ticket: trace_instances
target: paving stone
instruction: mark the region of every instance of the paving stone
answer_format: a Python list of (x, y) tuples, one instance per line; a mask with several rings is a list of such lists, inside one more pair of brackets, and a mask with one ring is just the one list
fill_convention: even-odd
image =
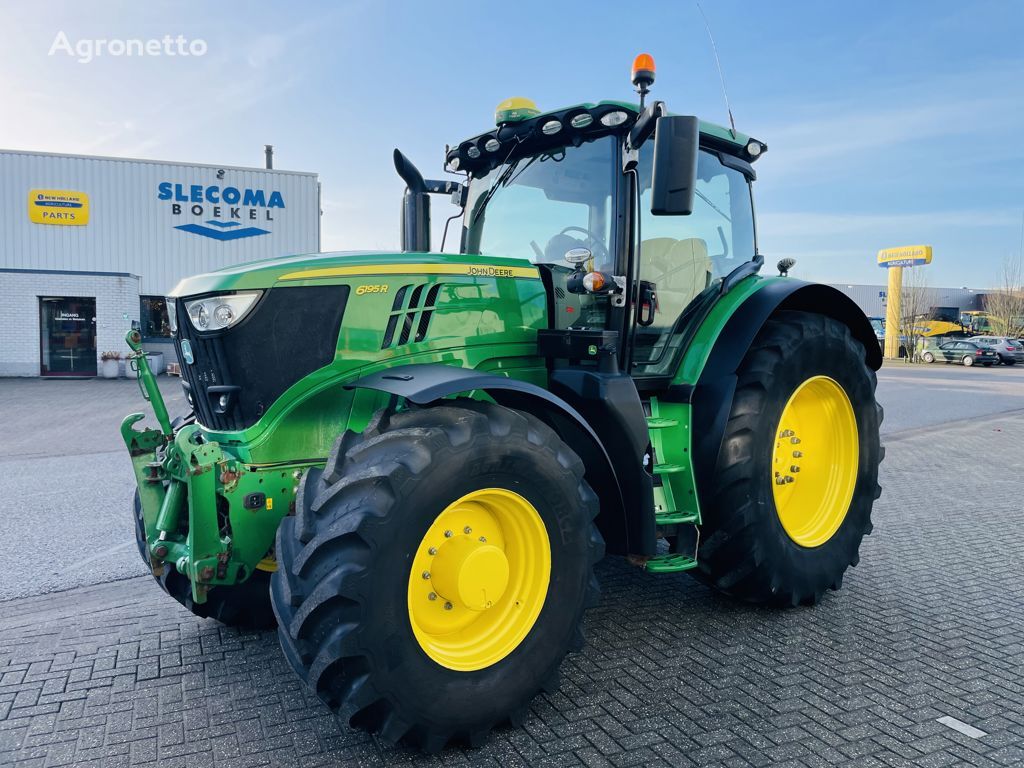
[[(565, 661), (561, 691), (536, 698), (523, 729), (498, 728), (481, 750), (452, 746), (436, 757), (385, 746), (334, 717), (295, 679), (278, 650), (275, 633), (242, 632), (191, 616), (145, 577), (0, 603), (0, 766), (71, 765), (247, 768), (251, 766), (604, 766), (709, 765), (734, 766), (1024, 766), (1024, 456), (1024, 414), (1003, 417), (890, 436), (881, 475), (884, 493), (875, 510), (875, 533), (864, 541), (861, 564), (818, 607), (771, 611), (734, 603), (683, 575), (652, 576), (611, 557), (598, 567), (603, 602), (586, 619), (588, 647)], [(966, 475), (986, 478), (969, 497), (953, 497), (935, 473), (953, 454)], [(988, 733), (974, 740), (936, 722), (947, 714)]]

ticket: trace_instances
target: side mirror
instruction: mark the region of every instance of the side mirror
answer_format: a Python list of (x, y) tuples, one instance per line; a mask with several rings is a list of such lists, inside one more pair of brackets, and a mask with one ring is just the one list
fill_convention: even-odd
[(652, 215), (689, 215), (693, 212), (699, 144), (699, 119), (692, 116), (663, 116), (657, 120), (654, 151), (652, 181), (651, 209)]

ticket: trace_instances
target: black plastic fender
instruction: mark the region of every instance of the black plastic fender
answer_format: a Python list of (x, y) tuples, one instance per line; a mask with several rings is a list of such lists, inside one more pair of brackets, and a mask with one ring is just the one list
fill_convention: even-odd
[(585, 463), (587, 481), (600, 497), (601, 509), (597, 523), (610, 553), (630, 553), (630, 527), (626, 519), (623, 491), (616, 469), (602, 440), (584, 417), (568, 402), (535, 384), (475, 370), (442, 364), (407, 364), (373, 373), (346, 384), (345, 389), (370, 389), (403, 398), (417, 405), (428, 405), (446, 397), (478, 390), (484, 392), (500, 405), (530, 413), (548, 424)]
[(689, 397), (693, 406), (694, 466), (700, 500), (705, 503), (701, 493), (701, 478), (707, 478), (714, 472), (737, 382), (736, 371), (756, 336), (770, 316), (777, 311), (794, 310), (819, 313), (836, 319), (849, 327), (852, 335), (864, 346), (867, 366), (877, 371), (882, 365), (881, 350), (870, 322), (854, 301), (840, 291), (829, 286), (787, 278), (770, 282), (749, 296), (732, 315), (717, 338), (707, 361)]

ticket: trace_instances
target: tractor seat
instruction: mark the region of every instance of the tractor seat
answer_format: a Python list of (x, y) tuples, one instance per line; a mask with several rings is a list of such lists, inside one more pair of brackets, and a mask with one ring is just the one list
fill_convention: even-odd
[(672, 238), (651, 238), (641, 242), (641, 275), (655, 283), (658, 300), (658, 310), (655, 322), (657, 326), (671, 325), (682, 313), (687, 305), (710, 284), (712, 269), (705, 240), (697, 238), (688, 238), (679, 240)]

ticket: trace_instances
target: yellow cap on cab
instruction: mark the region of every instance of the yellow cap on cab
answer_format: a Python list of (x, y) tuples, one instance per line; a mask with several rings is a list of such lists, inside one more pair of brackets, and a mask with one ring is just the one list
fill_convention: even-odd
[(495, 124), (500, 126), (505, 123), (516, 122), (539, 115), (540, 111), (533, 100), (523, 97), (512, 97), (502, 101), (495, 109)]

